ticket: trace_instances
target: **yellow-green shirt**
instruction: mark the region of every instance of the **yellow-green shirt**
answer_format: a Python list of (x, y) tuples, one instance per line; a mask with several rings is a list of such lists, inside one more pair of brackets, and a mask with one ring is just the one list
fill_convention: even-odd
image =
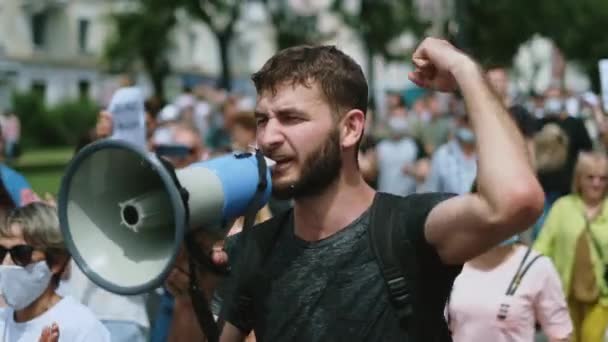
[[(534, 249), (552, 259), (561, 278), (565, 294), (570, 294), (572, 270), (575, 258), (577, 240), (579, 236), (585, 230), (584, 205), (581, 198), (577, 195), (568, 195), (557, 200), (550, 210), (540, 233), (534, 245)], [(608, 253), (608, 201), (604, 201), (600, 213), (590, 224), (590, 229), (601, 248), (602, 255), (606, 258)], [(608, 288), (603, 278), (605, 260), (601, 260), (592, 241), (589, 241), (591, 260), (594, 266), (593, 270), (601, 293), (600, 303), (608, 307)]]

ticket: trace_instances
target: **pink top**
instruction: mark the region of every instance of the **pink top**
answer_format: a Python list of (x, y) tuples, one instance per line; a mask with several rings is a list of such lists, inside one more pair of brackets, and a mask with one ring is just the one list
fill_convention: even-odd
[[(448, 307), (449, 313), (449, 323), (454, 342), (488, 341), (495, 342), (534, 342), (535, 322), (539, 322), (544, 332), (549, 338), (558, 339), (568, 338), (572, 331), (572, 325), (559, 277), (550, 259), (543, 257), (538, 258), (524, 276), (514, 295), (506, 296), (507, 289), (527, 250), (526, 246), (518, 246), (515, 252), (502, 264), (491, 270), (478, 270), (466, 264), (461, 273), (456, 279)], [(502, 321), (498, 317), (500, 311), (504, 312), (505, 304), (509, 305), (505, 317)], [(539, 253), (532, 251), (526, 261), (526, 265)]]

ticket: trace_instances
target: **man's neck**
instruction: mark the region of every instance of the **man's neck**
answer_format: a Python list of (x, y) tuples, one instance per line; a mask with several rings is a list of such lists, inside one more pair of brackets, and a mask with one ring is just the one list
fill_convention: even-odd
[(296, 199), (294, 207), (294, 231), (296, 236), (307, 241), (317, 241), (328, 237), (346, 227), (365, 212), (371, 205), (375, 196), (375, 192), (363, 179), (358, 171), (352, 172), (350, 175), (343, 171), (340, 177), (320, 195), (316, 196)]
[(15, 321), (20, 323), (29, 321), (43, 314), (61, 300), (61, 297), (56, 294), (53, 286), (50, 286), (42, 295), (31, 304), (22, 310), (16, 311), (14, 317)]

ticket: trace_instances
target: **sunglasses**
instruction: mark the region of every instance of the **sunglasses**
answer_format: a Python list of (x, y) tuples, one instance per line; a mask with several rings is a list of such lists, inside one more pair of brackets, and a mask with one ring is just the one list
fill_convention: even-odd
[(164, 157), (175, 158), (187, 158), (195, 152), (195, 149), (192, 147), (184, 145), (158, 145), (155, 150), (157, 154)]
[(0, 262), (2, 262), (6, 256), (7, 252), (10, 254), (12, 260), (15, 265), (24, 267), (30, 264), (32, 260), (32, 256), (34, 249), (34, 247), (27, 245), (17, 245), (9, 249), (3, 246), (0, 246)]

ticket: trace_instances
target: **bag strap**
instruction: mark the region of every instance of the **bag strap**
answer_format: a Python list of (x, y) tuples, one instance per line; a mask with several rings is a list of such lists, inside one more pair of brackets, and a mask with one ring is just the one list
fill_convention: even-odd
[(528, 248), (520, 264), (507, 289), (506, 296), (513, 296), (519, 287), (525, 275), (533, 264), (544, 255), (538, 254), (531, 259), (529, 263), (525, 264), (526, 261), (531, 253), (532, 249), (533, 248), (529, 247)]
[(593, 244), (595, 249), (599, 256), (601, 261), (604, 265), (605, 262), (604, 255), (602, 252), (602, 249), (592, 230), (591, 229), (590, 224), (590, 220), (583, 213), (583, 215), (585, 222), (585, 228), (588, 232)]
[[(403, 331), (409, 331), (412, 318), (414, 305), (413, 300), (416, 261), (416, 257), (410, 241), (401, 241), (395, 233), (394, 227), (402, 226), (405, 222), (402, 213), (399, 209), (402, 199), (396, 196), (378, 192), (371, 210), (370, 222), (368, 231), (370, 238), (372, 251), (379, 265), (388, 290), (391, 301), (395, 310), (401, 327)], [(402, 254), (407, 254), (407, 256), (397, 257)]]

